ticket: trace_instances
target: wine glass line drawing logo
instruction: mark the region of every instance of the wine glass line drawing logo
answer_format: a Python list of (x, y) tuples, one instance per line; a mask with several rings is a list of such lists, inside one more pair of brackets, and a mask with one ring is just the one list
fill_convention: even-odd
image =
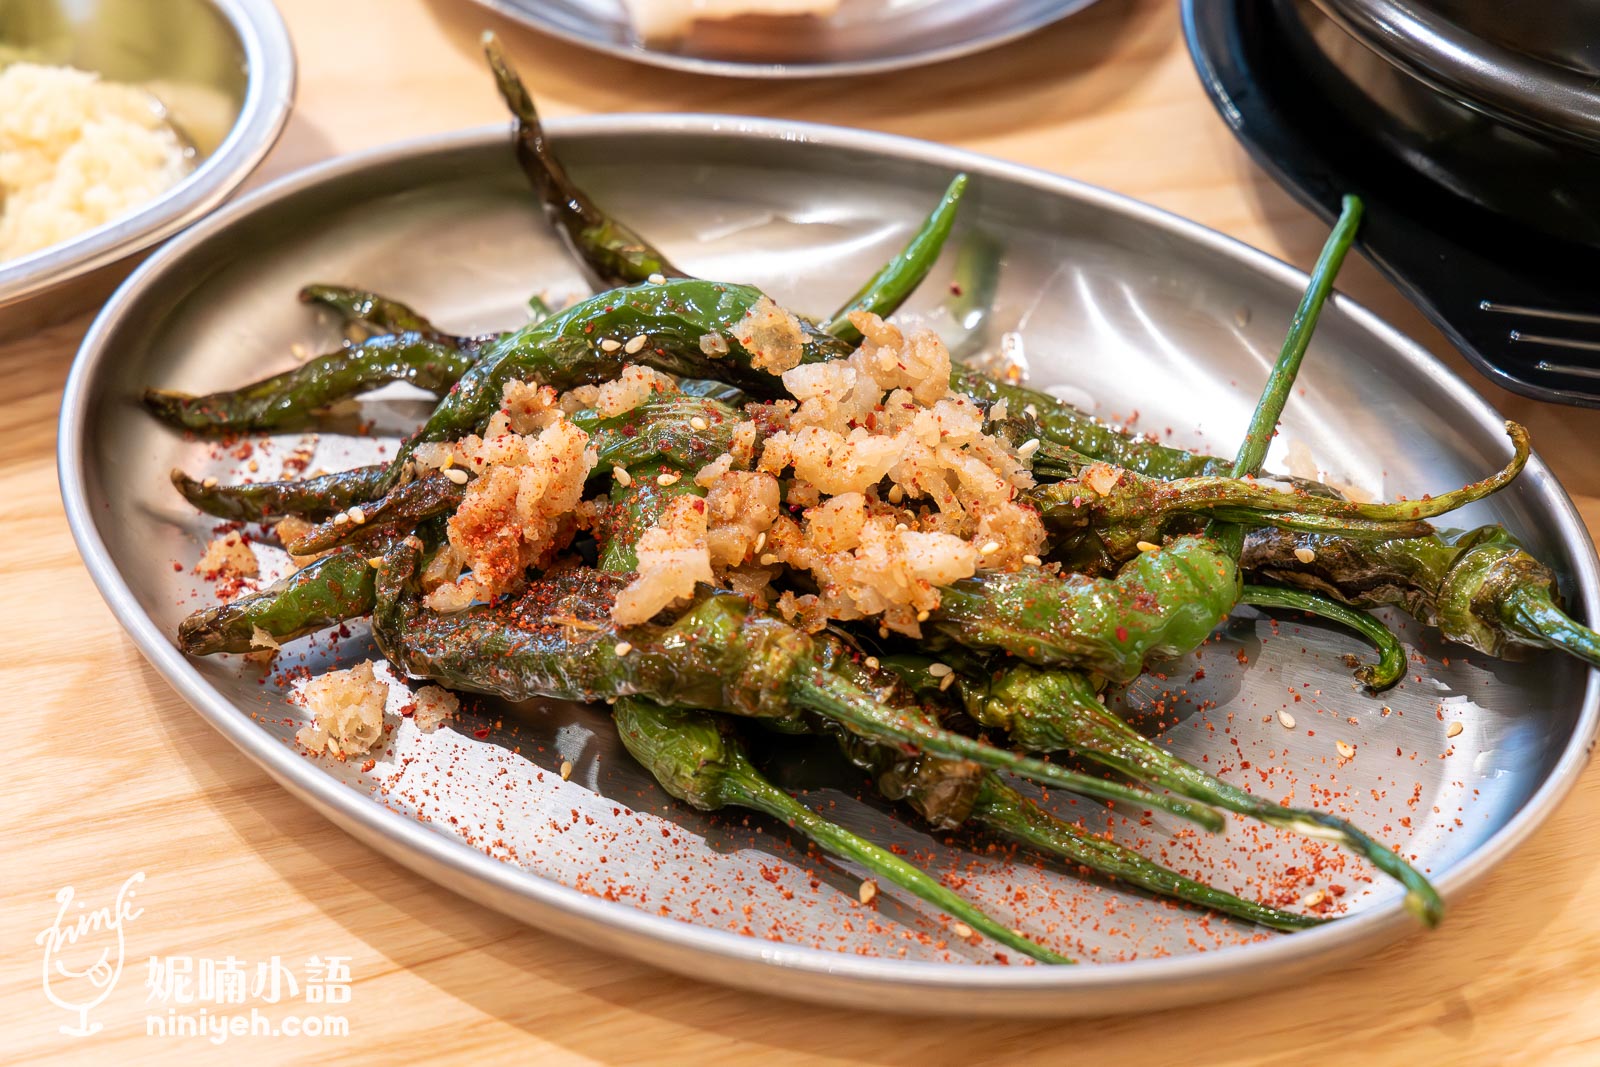
[(78, 1014), (74, 1024), (61, 1024), (61, 1033), (84, 1038), (101, 1030), (101, 1023), (89, 1023), (88, 1012), (102, 1003), (112, 992), (122, 972), (125, 952), (124, 925), (142, 916), (144, 910), (133, 906), (135, 887), (145, 880), (142, 870), (125, 879), (112, 904), (91, 909), (78, 900), (73, 886), (63, 886), (53, 897), (58, 907), (54, 922), (35, 937), (35, 944), (43, 947), (42, 978), (45, 997), (58, 1007)]

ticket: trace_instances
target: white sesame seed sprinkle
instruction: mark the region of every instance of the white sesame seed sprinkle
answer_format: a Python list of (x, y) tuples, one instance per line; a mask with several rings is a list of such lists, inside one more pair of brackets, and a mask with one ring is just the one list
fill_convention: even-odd
[(648, 341), (645, 335), (641, 334), (635, 336), (628, 341), (624, 347), (624, 351), (628, 354), (635, 354), (645, 347)]
[(936, 662), (929, 665), (928, 670), (929, 675), (935, 678), (942, 678), (949, 675), (953, 672), (953, 668), (949, 665), (942, 662)]
[(951, 674), (943, 678), (939, 683), (938, 689), (942, 692), (948, 690), (956, 680), (957, 675)]
[(1026, 441), (1018, 447), (1016, 455), (1020, 458), (1026, 459), (1034, 454), (1041, 446), (1041, 441), (1037, 438), (1033, 438)]
[(1022, 562), (1027, 565), (1036, 566), (1042, 565), (1042, 559), (1036, 555), (1031, 554), (1027, 554), (1022, 557)]
[(1348, 760), (1354, 757), (1356, 751), (1355, 747), (1342, 740), (1336, 741), (1336, 749), (1341, 757)]
[(995, 540), (990, 540), (981, 546), (980, 553), (985, 556), (994, 555), (1001, 547), (1000, 543)]
[(871, 880), (866, 880), (859, 885), (858, 898), (863, 905), (869, 904), (876, 896), (878, 892), (878, 888), (876, 882)]
[(881, 664), (877, 657), (873, 656), (867, 656), (863, 661), (866, 667), (871, 670), (878, 670)]
[(362, 524), (367, 520), (363, 509), (357, 505), (349, 508), (347, 513), (350, 521), (358, 525)]
[(606, 338), (599, 341), (599, 347), (604, 351), (609, 353), (618, 351), (622, 347), (622, 343), (610, 338)]
[(647, 281), (652, 284), (660, 285), (666, 282), (665, 276), (659, 272), (654, 272), (648, 275)]
[(680, 476), (675, 473), (666, 473), (659, 475), (656, 479), (658, 486), (665, 487), (671, 486), (680, 480)]
[(1299, 547), (1294, 550), (1295, 557), (1303, 564), (1309, 564), (1315, 561), (1316, 557), (1315, 551), (1309, 548)]
[(218, 479), (215, 477), (207, 476), (201, 483), (204, 488), (213, 488), (218, 485)]
[(560, 771), (560, 775), (563, 780), (569, 780), (573, 771), (573, 764), (571, 760), (566, 760), (561, 764)]
[(349, 520), (347, 514), (343, 512), (341, 512), (334, 515), (331, 521), (336, 526), (346, 524)]
[(627, 655), (634, 649), (630, 642), (623, 641), (617, 643), (614, 648), (614, 652), (619, 658)]
[(765, 553), (759, 556), (759, 563), (763, 566), (770, 566), (778, 562), (778, 557), (770, 553)]
[(1464, 729), (1463, 723), (1457, 721), (1453, 721), (1446, 727), (1446, 736), (1452, 738), (1456, 737), (1462, 733)]
[(448, 468), (443, 471), (444, 476), (456, 485), (465, 485), (469, 477), (466, 471), (454, 468)]
[(697, 416), (693, 416), (689, 421), (691, 428), (697, 431), (705, 431), (708, 427), (708, 423), (703, 417)]
[(1280, 710), (1278, 713), (1278, 719), (1283, 726), (1288, 729), (1294, 729), (1296, 725), (1295, 717), (1286, 710)]
[(613, 467), (612, 473), (614, 478), (621, 487), (627, 488), (632, 485), (632, 478), (628, 471), (619, 465)]
[(957, 937), (963, 939), (971, 939), (974, 935), (972, 928), (963, 922), (957, 922), (953, 924), (952, 930)]
[(1326, 892), (1321, 889), (1317, 889), (1302, 896), (1300, 902), (1302, 906), (1309, 908), (1313, 908), (1322, 904), (1326, 899)]
[(1159, 550), (1160, 545), (1144, 540), (1139, 540), (1136, 546), (1140, 552), (1153, 552)]
[(766, 531), (761, 531), (757, 536), (753, 549), (756, 553), (760, 553), (767, 541), (767, 535)]

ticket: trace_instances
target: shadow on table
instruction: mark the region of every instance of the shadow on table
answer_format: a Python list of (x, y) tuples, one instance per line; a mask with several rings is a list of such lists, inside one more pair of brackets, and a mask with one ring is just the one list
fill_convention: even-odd
[[(1464, 1049), (1474, 1034), (1476, 1018), (1462, 991), (1467, 983), (1491, 971), (1526, 970), (1525, 947), (1566, 907), (1585, 876), (1585, 858), (1556, 846), (1578, 832), (1562, 825), (1577, 817), (1570, 805), (1479, 892), (1455, 908), (1440, 932), (1409, 937), (1361, 964), (1333, 971), (1299, 986), (1227, 1003), (1143, 1015), (1055, 1021), (932, 1018), (875, 1013), (867, 1002), (846, 1010), (796, 1003), (707, 984), (594, 951), (521, 925), (445, 891), (340, 834), (328, 832), (312, 810), (278, 788), (244, 757), (223, 745), (197, 747), (181, 742), (193, 723), (181, 723), (164, 680), (144, 666), (145, 707), (172, 709), (163, 725), (185, 769), (234, 831), (308, 901), (401, 967), (488, 1016), (601, 1063), (638, 1062), (640, 1015), (650, 1017), (652, 1045), (663, 1059), (703, 1059), (711, 1047), (726, 1046), (731, 1060), (776, 1053), (784, 1061), (810, 1056), (902, 1067), (970, 1060), (974, 1048), (986, 1049), (986, 1062), (1113, 1055), (1118, 1063), (1269, 1061), (1329, 1040), (1353, 1057), (1376, 1050), (1396, 1033), (1430, 1027)], [(330, 878), (364, 893), (359, 923), (326, 902)], [(1539, 871), (1538, 878), (1518, 877), (1518, 868)], [(1192, 1047), (1203, 1032), (1207, 1048)]]

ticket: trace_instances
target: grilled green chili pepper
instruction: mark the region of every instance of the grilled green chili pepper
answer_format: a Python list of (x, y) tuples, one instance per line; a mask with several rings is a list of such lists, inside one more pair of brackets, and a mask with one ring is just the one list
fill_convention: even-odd
[(272, 646), (258, 643), (257, 630), (282, 643), (371, 612), (375, 593), (374, 570), (367, 558), (375, 549), (346, 546), (309, 564), (266, 589), (224, 604), (196, 612), (184, 620), (177, 633), (180, 648), (193, 656), (227, 652), (244, 653)]
[(261, 522), (292, 515), (312, 520), (322, 519), (381, 495), (388, 469), (386, 465), (374, 465), (303, 479), (229, 485), (217, 483), (214, 479), (198, 480), (175, 468), (169, 473), (173, 485), (193, 506), (210, 515), (238, 521)]
[(850, 314), (860, 311), (887, 317), (897, 310), (925, 279), (937, 260), (949, 235), (969, 181), (967, 174), (958, 174), (952, 180), (940, 201), (901, 251), (887, 263), (833, 314), (821, 327), (825, 332), (853, 344), (862, 341), (862, 335), (849, 320)]
[(403, 303), (369, 290), (326, 284), (311, 284), (301, 289), (299, 295), (300, 302), (329, 308), (347, 323), (360, 326), (378, 335), (412, 333), (453, 343), (459, 340), (441, 331), (422, 315)]
[(995, 941), (1045, 963), (1070, 964), (1070, 960), (1010, 930), (913, 865), (830, 822), (767, 781), (749, 761), (742, 747), (712, 715), (700, 711), (666, 708), (638, 698), (620, 698), (612, 710), (623, 746), (674, 796), (704, 811), (731, 805), (759, 810), (799, 830), (827, 852), (856, 862), (883, 880), (907, 890)]
[[(1058, 529), (1089, 534), (1095, 553), (1120, 562), (1138, 553), (1140, 542), (1157, 542), (1174, 517), (1206, 515), (1231, 523), (1378, 538), (1414, 537), (1431, 532), (1423, 520), (1449, 512), (1503, 489), (1522, 471), (1531, 453), (1526, 429), (1509, 421), (1506, 425), (1515, 453), (1504, 469), (1486, 479), (1440, 495), (1390, 503), (1363, 503), (1293, 492), (1283, 492), (1233, 477), (1202, 476), (1165, 481), (1147, 478), (1131, 472), (1094, 469), (1040, 488), (1031, 496), (1045, 518)], [(1065, 547), (1054, 541), (1053, 551)]]
[(1361, 543), (1344, 538), (1270, 530), (1256, 531), (1246, 538), (1243, 563), (1252, 573), (1279, 583), (1310, 590), (1357, 607), (1397, 606), (1439, 630), (1444, 638), (1495, 656), (1503, 656), (1511, 645), (1562, 650), (1594, 666), (1600, 666), (1600, 635), (1567, 616), (1558, 606), (1555, 574), (1521, 548), (1501, 526), (1485, 526), (1456, 536), (1452, 542), (1441, 536)]
[(607, 215), (568, 176), (558, 158), (550, 151), (539, 115), (529, 93), (492, 36), (486, 35), (482, 45), (502, 97), (515, 119), (514, 139), (517, 162), (538, 193), (546, 216), (587, 269), (597, 288), (613, 288), (646, 280), (651, 275), (675, 278), (686, 277), (664, 256), (626, 226)]
[(316, 357), (293, 369), (255, 382), (240, 389), (197, 395), (163, 389), (146, 389), (143, 400), (147, 409), (170, 425), (197, 431), (254, 431), (274, 429), (306, 419), (314, 412), (337, 401), (378, 386), (401, 380), (436, 393), (445, 391), (477, 361), (476, 350), (458, 348), (417, 332), (373, 337), (353, 348)]

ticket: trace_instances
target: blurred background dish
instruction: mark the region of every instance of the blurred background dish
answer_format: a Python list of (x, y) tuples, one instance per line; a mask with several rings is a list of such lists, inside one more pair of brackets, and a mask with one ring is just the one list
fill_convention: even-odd
[[(10, 186), (9, 214), (0, 232), (0, 338), (67, 317), (109, 291), (135, 256), (207, 213), (239, 186), (275, 143), (291, 108), (295, 71), (287, 30), (270, 0), (6, 0), (0, 7), (0, 65), (8, 120), (26, 107), (49, 119), (50, 137), (37, 136), (40, 123), (13, 123), (18, 142), (0, 173), (0, 198)], [(117, 124), (116, 136), (105, 135), (107, 121)]]
[(921, 65), (973, 53), (1023, 36), (1089, 6), (1096, 0), (476, 0), (480, 4), (524, 24), (582, 46), (648, 64), (705, 74), (776, 78), (855, 75)]
[(1336, 213), (1341, 192), (1359, 192), (1369, 205), (1360, 247), (1483, 372), (1508, 389), (1541, 399), (1600, 407), (1600, 299), (1591, 280), (1600, 274), (1600, 5), (1591, 0), (1553, 0), (1537, 5), (1474, 4), (1459, 0), (1269, 0), (1184, 0), (1185, 29), (1200, 76), (1220, 113), (1255, 159), (1295, 196), (1329, 218)]

